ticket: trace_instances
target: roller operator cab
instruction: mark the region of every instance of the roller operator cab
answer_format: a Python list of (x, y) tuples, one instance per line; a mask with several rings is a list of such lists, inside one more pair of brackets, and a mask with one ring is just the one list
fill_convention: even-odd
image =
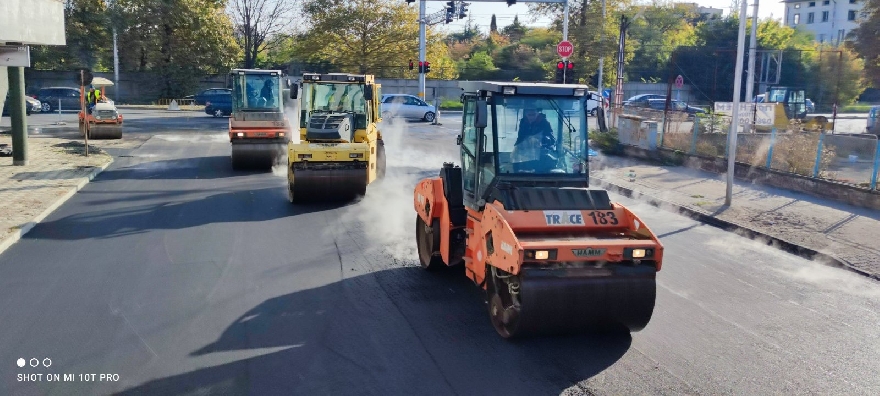
[(300, 142), (291, 142), (288, 147), (288, 164), (289, 200), (294, 203), (316, 200), (349, 200), (366, 194), (367, 185), (385, 176), (385, 149), (381, 133), (377, 125), (380, 120), (379, 111), (380, 85), (375, 84), (373, 75), (345, 74), (337, 73), (323, 74), (305, 73), (302, 78), (301, 89), (291, 89), (291, 98), (300, 100)]
[(269, 169), (283, 158), (284, 151), (289, 138), (289, 122), (284, 112), (282, 80), (286, 81), (279, 70), (234, 69), (230, 74), (232, 85), (232, 114), (229, 120), (229, 136), (232, 147), (232, 163), (234, 169), (250, 168)]
[(464, 107), (460, 144), (461, 166), (445, 163), (438, 177), (421, 180), (415, 188), (416, 238), (421, 266), (430, 270), (464, 264), (466, 276), (486, 291), (490, 321), (501, 337), (604, 329), (637, 331), (645, 327), (652, 316), (656, 292), (655, 277), (661, 266), (663, 245), (645, 223), (623, 205), (611, 202), (607, 191), (589, 188), (587, 133), (587, 86), (527, 83), (460, 82)]

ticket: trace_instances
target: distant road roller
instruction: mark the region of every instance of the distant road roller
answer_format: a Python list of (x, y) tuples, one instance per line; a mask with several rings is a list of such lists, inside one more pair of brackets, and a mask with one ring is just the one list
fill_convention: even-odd
[(380, 121), (380, 85), (376, 84), (373, 75), (345, 74), (339, 73), (323, 74), (307, 73), (302, 76), (302, 89), (290, 89), (292, 100), (301, 91), (299, 100), (300, 114), (300, 142), (289, 142), (288, 157), (288, 190), (290, 202), (295, 203), (318, 200), (350, 200), (366, 194), (367, 185), (384, 177), (386, 164), (384, 143), (378, 125)]
[(282, 82), (282, 72), (278, 70), (232, 69), (230, 76), (232, 83), (232, 114), (229, 120), (229, 136), (232, 147), (232, 164), (234, 169), (254, 168), (267, 170), (282, 160), (289, 136), (290, 124), (283, 110), (284, 106)]
[(647, 325), (653, 313), (656, 291), (655, 277), (661, 266), (664, 246), (646, 224), (623, 205), (611, 202), (607, 191), (589, 188), (586, 97), (589, 88), (584, 85), (564, 85), (529, 83), (460, 82), (464, 107), (462, 129), (459, 139), (461, 167), (445, 162), (438, 177), (421, 180), (415, 188), (416, 238), (421, 267), (430, 270), (463, 264), (467, 276), (486, 292), (490, 322), (501, 337), (603, 330), (639, 331)]
[[(88, 139), (121, 139), (123, 132), (123, 116), (119, 113), (115, 103), (105, 96), (107, 86), (114, 86), (113, 82), (105, 78), (99, 77), (94, 77), (90, 85), (96, 88), (100, 91), (100, 101), (96, 103), (90, 113), (81, 111), (79, 113), (79, 124), (80, 134), (84, 136), (88, 132)], [(88, 93), (84, 90), (80, 93), (81, 98), (81, 102), (88, 102), (87, 97)]]

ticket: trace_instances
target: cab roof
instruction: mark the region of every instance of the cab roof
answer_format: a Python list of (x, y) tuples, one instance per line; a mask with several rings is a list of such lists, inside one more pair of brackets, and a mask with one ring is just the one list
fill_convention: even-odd
[[(561, 84), (539, 83), (511, 82), (481, 81), (460, 81), (459, 86), (463, 91), (471, 93), (481, 91), (504, 94), (504, 88), (515, 87), (515, 94), (532, 95), (574, 96), (585, 96), (589, 91), (589, 86), (581, 84)], [(575, 93), (575, 90), (584, 90), (579, 95)]]
[(374, 80), (374, 75), (341, 73), (303, 73), (303, 81), (327, 81), (350, 82), (363, 82), (372, 83)]

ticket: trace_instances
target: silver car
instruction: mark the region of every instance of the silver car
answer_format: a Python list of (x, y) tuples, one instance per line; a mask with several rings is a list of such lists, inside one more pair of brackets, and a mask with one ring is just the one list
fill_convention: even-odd
[(436, 108), (417, 97), (413, 95), (403, 94), (387, 94), (382, 96), (381, 105), (382, 118), (399, 118), (423, 120), (429, 122), (433, 122), (436, 115)]

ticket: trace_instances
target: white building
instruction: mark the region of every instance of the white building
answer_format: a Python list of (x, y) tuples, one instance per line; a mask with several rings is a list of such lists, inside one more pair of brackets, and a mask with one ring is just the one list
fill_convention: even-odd
[(675, 4), (677, 4), (689, 7), (693, 12), (703, 17), (708, 20), (721, 19), (723, 14), (723, 9), (714, 8), (708, 7), (703, 7), (696, 3), (678, 2)]
[(846, 40), (846, 35), (859, 26), (859, 20), (865, 17), (862, 12), (864, 0), (782, 0), (785, 4), (785, 11), (784, 24), (800, 30), (812, 33), (817, 42), (837, 45)]

